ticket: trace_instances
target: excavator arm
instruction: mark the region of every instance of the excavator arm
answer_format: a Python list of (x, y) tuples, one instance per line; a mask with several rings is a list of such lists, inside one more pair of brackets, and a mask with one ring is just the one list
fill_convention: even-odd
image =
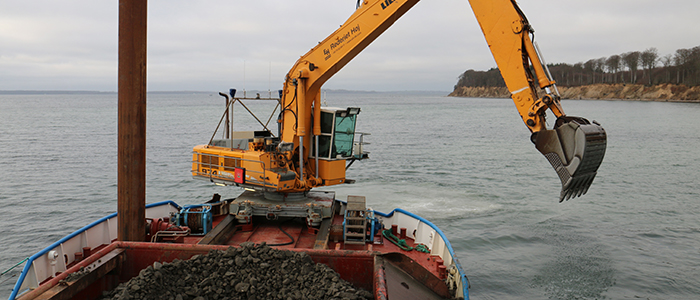
[[(550, 77), (536, 45), (533, 41), (534, 31), (514, 0), (469, 0), (472, 8), (521, 118), (532, 133), (531, 140), (539, 151), (545, 156), (556, 171), (562, 183), (562, 190), (560, 194), (560, 201), (585, 194), (590, 186), (603, 159), (606, 147), (606, 132), (599, 124), (590, 122), (584, 118), (568, 116), (564, 113), (555, 83)], [(547, 129), (545, 118), (547, 108), (558, 118), (552, 129)], [(544, 91), (543, 97), (538, 97), (538, 88)], [(532, 69), (535, 74), (533, 78)]]
[[(358, 155), (346, 149), (352, 148), (355, 118), (360, 108), (336, 109), (323, 109), (320, 104), (322, 85), (370, 44), (420, 0), (360, 0), (356, 11), (339, 28), (300, 58), (285, 77), (284, 87), (280, 97), (281, 112), (278, 120), (280, 127), (279, 139), (265, 138), (252, 139), (247, 151), (203, 145), (194, 148), (193, 176), (221, 183), (241, 185), (281, 193), (305, 192), (314, 187), (332, 185), (347, 182), (345, 175), (345, 161), (358, 159)], [(469, 0), (519, 113), (532, 134), (531, 138), (536, 147), (551, 162), (562, 182), (560, 201), (583, 194), (591, 184), (604, 155), (606, 144), (606, 134), (602, 127), (585, 119), (564, 115), (554, 81), (546, 74), (545, 65), (538, 54), (531, 38), (532, 28), (514, 1), (508, 0)], [(545, 115), (549, 108), (558, 119), (552, 129), (546, 128)], [(544, 89), (543, 97), (538, 97), (538, 89)]]

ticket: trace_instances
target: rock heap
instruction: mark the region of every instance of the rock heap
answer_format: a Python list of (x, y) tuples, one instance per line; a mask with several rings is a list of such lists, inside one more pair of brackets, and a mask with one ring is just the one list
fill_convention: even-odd
[(171, 263), (162, 263), (157, 262), (141, 271), (139, 275), (103, 295), (103, 299), (121, 300), (140, 299), (194, 300), (277, 299), (373, 299), (372, 293), (356, 288), (340, 278), (336, 272), (324, 264), (314, 263), (309, 255), (305, 253), (274, 249), (264, 244), (243, 243), (239, 249), (231, 247), (224, 251), (214, 250), (205, 255), (196, 255), (187, 261), (176, 260)]

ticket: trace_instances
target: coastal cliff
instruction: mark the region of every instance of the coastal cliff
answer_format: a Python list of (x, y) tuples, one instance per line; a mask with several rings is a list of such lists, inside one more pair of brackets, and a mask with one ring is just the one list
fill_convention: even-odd
[[(689, 87), (684, 85), (664, 84), (649, 86), (634, 84), (594, 84), (574, 87), (566, 87), (558, 86), (558, 89), (563, 99), (583, 99), (606, 100), (627, 100), (660, 101), (695, 102), (700, 102), (700, 86)], [(461, 97), (488, 98), (510, 98), (510, 94), (506, 87), (466, 87), (462, 86), (457, 88), (448, 96)]]

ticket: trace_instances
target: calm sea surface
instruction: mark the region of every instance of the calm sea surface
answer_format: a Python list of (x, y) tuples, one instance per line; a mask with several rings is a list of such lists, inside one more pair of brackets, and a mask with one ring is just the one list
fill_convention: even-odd
[[(471, 299), (699, 299), (700, 295), (700, 104), (608, 101), (563, 101), (566, 113), (598, 120), (608, 132), (607, 155), (587, 196), (557, 204), (560, 187), (559, 178), (529, 141), (529, 134), (509, 99), (448, 98), (435, 93), (352, 93), (328, 92), (325, 99), (330, 106), (361, 106), (357, 131), (372, 133), (366, 139), (371, 159), (354, 164), (347, 175), (358, 183), (325, 189), (335, 191), (341, 200), (352, 194), (366, 195), (369, 207), (386, 212), (399, 206), (429, 219), (446, 232), (471, 282)], [(117, 94), (0, 95), (0, 273), (62, 237), (99, 218), (116, 210), (116, 108)], [(190, 178), (191, 147), (208, 142), (222, 113), (224, 99), (215, 94), (152, 93), (148, 96), (147, 203), (173, 199), (178, 205), (200, 203), (216, 192), (230, 198), (241, 192), (233, 187), (219, 187)], [(8, 296), (22, 265), (0, 277), (0, 295)], [(237, 130), (255, 130), (257, 122), (237, 107)], [(265, 121), (274, 103), (253, 102), (248, 105)]]

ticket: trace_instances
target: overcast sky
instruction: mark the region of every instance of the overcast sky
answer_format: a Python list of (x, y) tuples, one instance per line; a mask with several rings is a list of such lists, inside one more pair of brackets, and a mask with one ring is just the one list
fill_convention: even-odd
[[(148, 90), (153, 91), (190, 90), (217, 91), (233, 87), (250, 90), (280, 89), (284, 75), (297, 59), (341, 25), (355, 9), (356, 0), (257, 0), (253, 1), (217, 0), (150, 0), (149, 5), (148, 26)], [(0, 4), (0, 90), (85, 90), (116, 91), (117, 79), (118, 0), (31, 0), (2, 0)], [(484, 70), (496, 67), (467, 0), (424, 0), (419, 3), (341, 71), (325, 84), (324, 88), (377, 91), (422, 90), (451, 91), (458, 75), (467, 69)], [(548, 63), (574, 63), (625, 52), (656, 47), (661, 57), (680, 48), (690, 48), (700, 45), (700, 0), (520, 0), (519, 4), (536, 30), (536, 37)]]

